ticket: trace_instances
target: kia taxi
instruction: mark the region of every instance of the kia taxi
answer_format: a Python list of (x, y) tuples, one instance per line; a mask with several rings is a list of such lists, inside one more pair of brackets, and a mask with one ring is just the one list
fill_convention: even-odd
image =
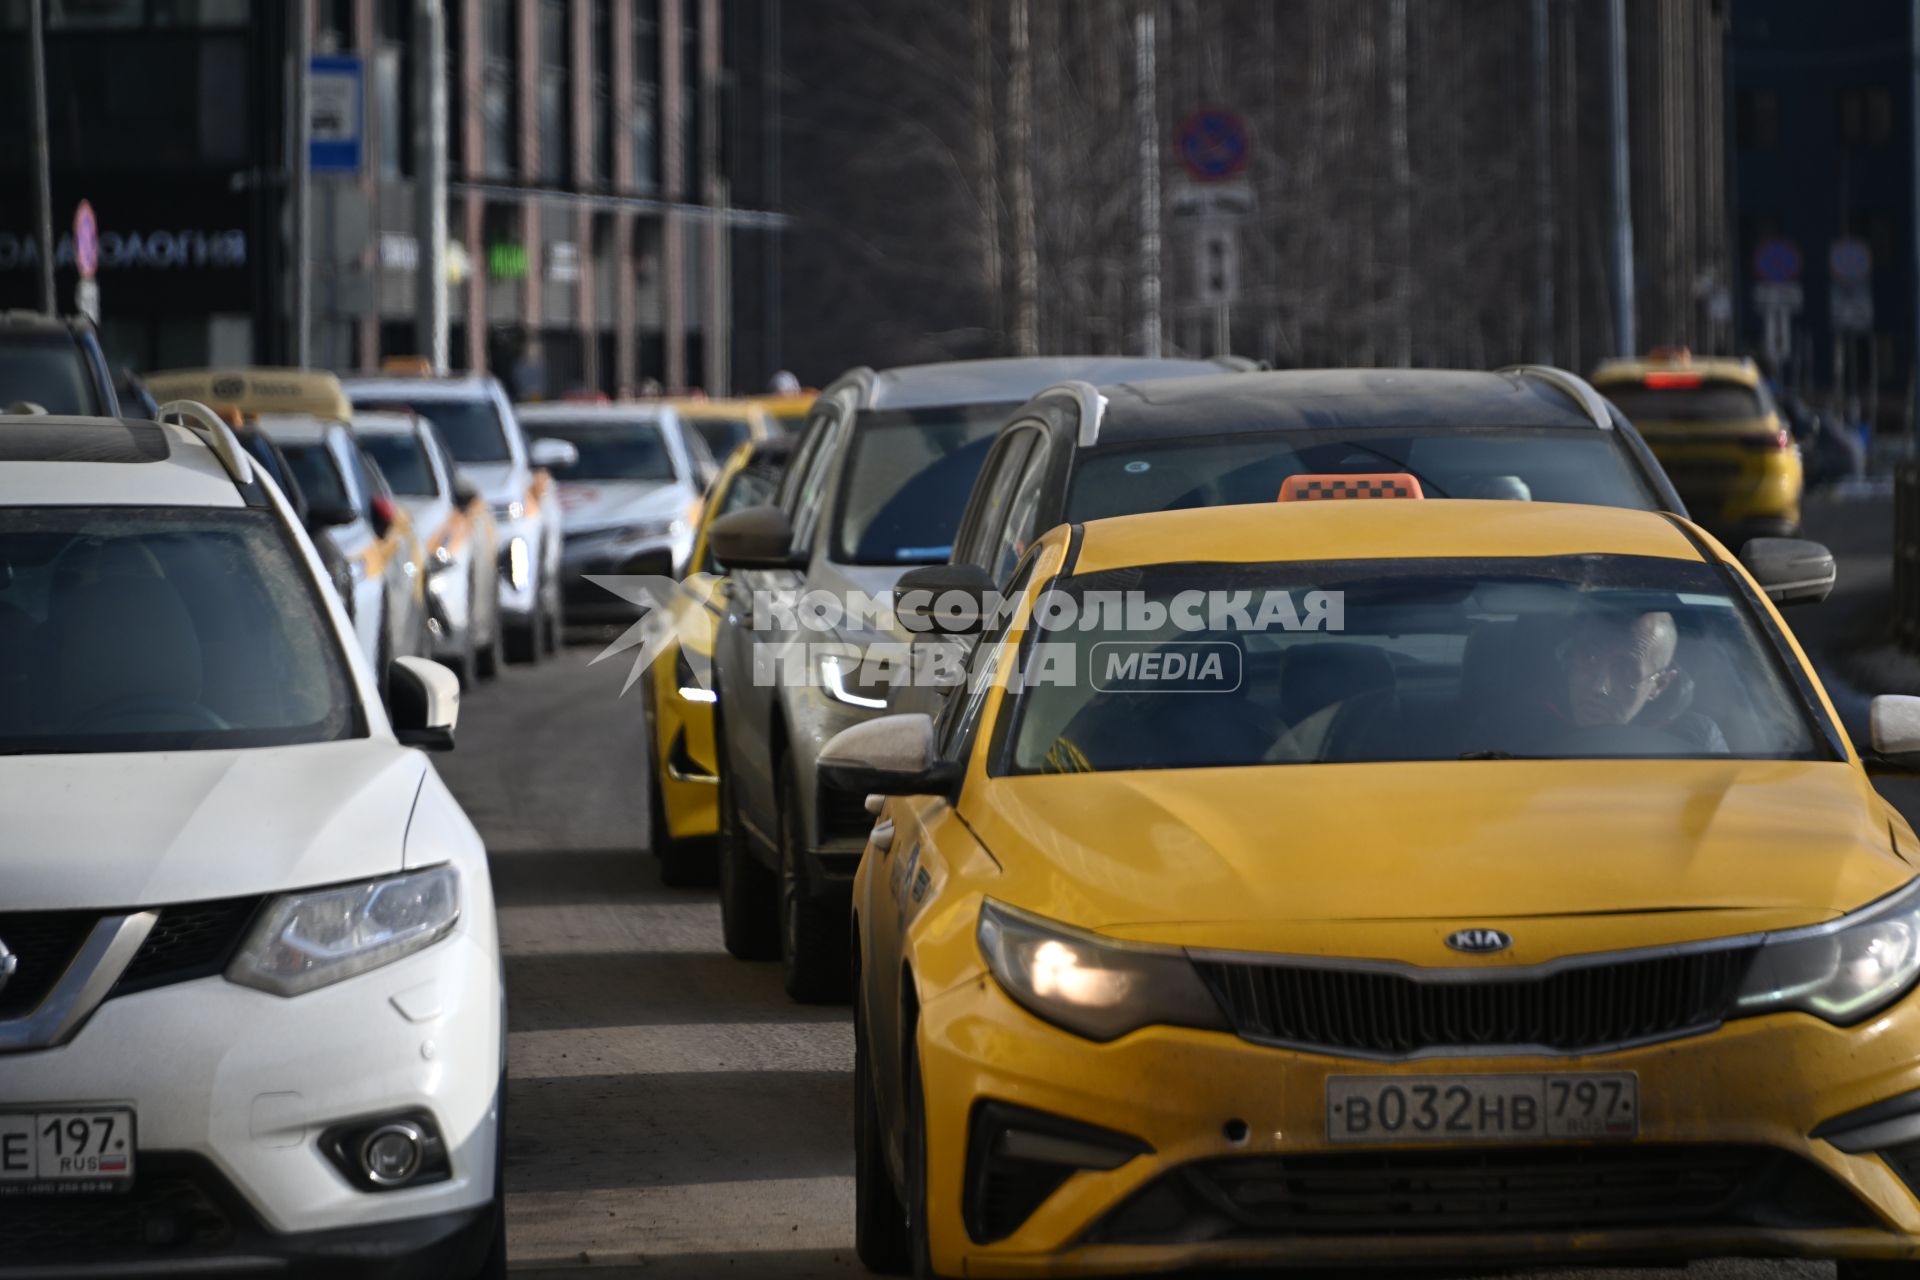
[[(1810, 666), (1772, 605), (1823, 595), (1831, 564), (1792, 566), (1805, 544), (1757, 544), (1745, 563), (1672, 514), (1558, 504), (1420, 500), (1408, 477), (1383, 476), (1360, 501), (1299, 485), (1279, 503), (1129, 516), (1051, 530), (1013, 576), (1013, 608), (984, 631), (969, 691), (941, 714), (884, 716), (841, 731), (818, 759), (831, 786), (887, 796), (855, 880), (857, 1247), (871, 1270), (957, 1276), (1097, 1275), (1279, 1264), (1454, 1264), (1771, 1255), (1843, 1259), (1843, 1278), (1870, 1261), (1920, 1257), (1920, 840), (1874, 789)], [(1874, 762), (1910, 767), (1920, 749), (1920, 699), (1880, 698), (1872, 706)]]
[(1683, 349), (1658, 349), (1643, 360), (1607, 360), (1590, 379), (1640, 431), (1686, 503), (1692, 517), (1736, 546), (1747, 537), (1791, 534), (1799, 529), (1804, 467), (1799, 448), (1751, 359), (1694, 357)]
[(649, 823), (651, 848), (659, 860), (662, 880), (671, 885), (693, 883), (708, 877), (714, 869), (711, 841), (717, 831), (718, 758), (714, 742), (713, 709), (716, 699), (711, 672), (714, 638), (721, 614), (725, 569), (708, 545), (708, 529), (717, 517), (771, 501), (792, 450), (791, 441), (778, 438), (740, 445), (727, 461), (708, 494), (694, 539), (688, 571), (674, 592), (661, 623), (671, 627), (664, 645), (645, 673), (642, 697), (650, 747)]

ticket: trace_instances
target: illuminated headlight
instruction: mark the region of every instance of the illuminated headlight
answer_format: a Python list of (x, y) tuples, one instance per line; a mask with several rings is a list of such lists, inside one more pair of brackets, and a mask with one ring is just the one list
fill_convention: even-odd
[(831, 699), (847, 705), (870, 709), (885, 709), (889, 704), (885, 697), (870, 697), (853, 691), (851, 683), (856, 677), (861, 664), (858, 658), (828, 653), (820, 658), (821, 687)]
[(281, 896), (269, 904), (226, 971), (230, 981), (281, 996), (295, 996), (382, 967), (434, 944), (451, 931), (459, 917), (458, 875), (453, 867), (444, 865), (429, 870), (356, 884)]
[(1736, 1014), (1754, 1014), (1786, 1010), (1802, 1010), (1839, 1025), (1854, 1023), (1882, 1009), (1909, 990), (1920, 973), (1920, 881), (1913, 886), (1832, 926), (1777, 935), (1767, 940), (1755, 958), (1736, 1001)]
[(686, 701), (697, 703), (712, 703), (717, 701), (717, 693), (709, 687), (711, 667), (709, 660), (709, 677), (704, 679), (694, 670), (685, 647), (681, 646), (677, 653), (675, 668), (678, 695)]
[(507, 556), (508, 581), (515, 590), (525, 589), (530, 578), (530, 569), (528, 545), (524, 538), (516, 537), (510, 540)]
[(1078, 931), (990, 900), (983, 901), (977, 928), (977, 943), (994, 977), (1009, 996), (1038, 1017), (1084, 1037), (1105, 1042), (1149, 1025), (1174, 1025), (1219, 1030), (1230, 1029), (1217, 1004), (1182, 949), (1121, 942)]
[(434, 548), (428, 559), (428, 571), (430, 575), (438, 575), (457, 564), (455, 556), (450, 552), (446, 546), (442, 545)]
[(496, 521), (519, 521), (525, 514), (525, 506), (520, 500), (514, 500), (493, 506), (493, 513)]

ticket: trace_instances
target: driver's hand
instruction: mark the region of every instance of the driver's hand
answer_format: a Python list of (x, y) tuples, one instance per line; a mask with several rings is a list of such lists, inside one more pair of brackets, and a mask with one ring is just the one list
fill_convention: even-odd
[(1097, 771), (1082, 751), (1068, 738), (1062, 736), (1055, 739), (1042, 761), (1042, 772), (1048, 773), (1093, 772)]

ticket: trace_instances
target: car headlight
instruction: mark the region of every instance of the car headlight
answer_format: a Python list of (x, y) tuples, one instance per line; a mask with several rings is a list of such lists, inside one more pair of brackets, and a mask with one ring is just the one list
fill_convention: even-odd
[(1920, 881), (1892, 897), (1817, 931), (1791, 932), (1766, 941), (1755, 958), (1735, 1002), (1735, 1014), (1746, 1015), (1786, 1010), (1800, 1010), (1844, 1026), (1873, 1014), (1904, 994), (1920, 975)]
[(707, 678), (703, 678), (694, 669), (685, 646), (681, 645), (676, 653), (675, 674), (678, 693), (683, 700), (696, 703), (712, 703), (717, 701), (717, 694), (711, 687), (711, 663), (709, 659)]
[(873, 697), (854, 692), (854, 683), (862, 662), (856, 657), (830, 653), (822, 656), (819, 661), (821, 686), (828, 697), (846, 705), (869, 709), (885, 709), (889, 704), (886, 697)]
[(437, 575), (454, 566), (457, 562), (455, 557), (444, 544), (434, 548), (427, 561), (427, 567), (430, 575)]
[(230, 981), (281, 996), (296, 996), (387, 965), (437, 942), (451, 931), (459, 917), (458, 873), (451, 865), (350, 885), (284, 895), (273, 900), (255, 924), (225, 973)]
[(1034, 916), (989, 899), (982, 903), (976, 934), (980, 949), (997, 982), (1017, 1002), (1038, 1017), (1083, 1037), (1105, 1042), (1149, 1025), (1174, 1025), (1220, 1030), (1231, 1028), (1183, 950), (1103, 938)]

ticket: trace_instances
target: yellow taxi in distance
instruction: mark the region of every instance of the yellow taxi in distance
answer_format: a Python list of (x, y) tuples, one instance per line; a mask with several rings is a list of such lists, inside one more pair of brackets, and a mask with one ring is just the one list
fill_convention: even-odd
[(240, 367), (236, 368), (167, 370), (150, 374), (143, 378), (149, 392), (160, 402), (186, 398), (213, 406), (230, 406), (247, 416), (278, 413), (310, 415), (328, 420), (351, 422), (353, 410), (338, 377), (329, 371), (290, 367)]
[(1799, 529), (1804, 465), (1797, 445), (1752, 360), (1693, 356), (1683, 349), (1659, 349), (1644, 359), (1605, 361), (1589, 380), (1623, 412), (1645, 439), (1697, 521), (1735, 544), (1746, 537), (1791, 535)]
[(727, 459), (737, 447), (744, 443), (769, 439), (779, 434), (775, 422), (758, 402), (747, 399), (701, 399), (680, 398), (667, 401), (690, 430), (691, 435), (698, 438), (715, 461)]
[[(823, 779), (885, 800), (855, 881), (856, 1243), (870, 1270), (973, 1277), (1131, 1274), (1204, 1267), (1777, 1255), (1920, 1260), (1920, 840), (1873, 788), (1813, 671), (1762, 590), (1795, 595), (1677, 516), (1570, 505), (1379, 500), (1297, 502), (1130, 516), (1052, 530), (1015, 574), (1010, 608), (979, 637), (973, 673), (938, 714), (885, 716), (842, 731), (821, 753)], [(1875, 758), (1907, 763), (1920, 748), (1920, 698), (1874, 700)]]
[(746, 443), (733, 450), (709, 490), (696, 531), (688, 571), (669, 603), (672, 636), (642, 677), (642, 701), (650, 749), (649, 825), (651, 847), (659, 860), (662, 880), (669, 885), (692, 884), (711, 877), (714, 864), (710, 842), (717, 830), (717, 753), (715, 749), (711, 663), (725, 568), (714, 558), (707, 535), (714, 518), (771, 501), (791, 449), (790, 441), (775, 438)]
[(817, 390), (808, 389), (797, 392), (764, 394), (749, 398), (772, 417), (782, 432), (788, 435), (798, 434), (818, 394)]

